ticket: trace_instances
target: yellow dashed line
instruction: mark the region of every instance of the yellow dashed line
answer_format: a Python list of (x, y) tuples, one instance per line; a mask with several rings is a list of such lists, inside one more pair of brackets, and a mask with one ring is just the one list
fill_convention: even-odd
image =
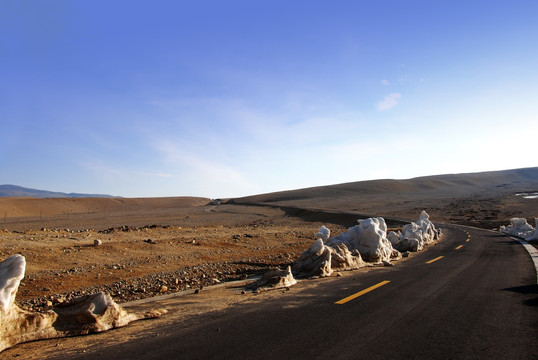
[(337, 304), (344, 304), (371, 291), (389, 283), (391, 282), (387, 280), (386, 280), (379, 283), (361, 291), (354, 294), (338, 301), (334, 303)]
[(430, 264), (443, 258), (445, 256), (440, 256), (436, 258), (426, 262), (426, 264)]
[(462, 248), (463, 246), (464, 245), (460, 245), (458, 246), (454, 249), (458, 250)]

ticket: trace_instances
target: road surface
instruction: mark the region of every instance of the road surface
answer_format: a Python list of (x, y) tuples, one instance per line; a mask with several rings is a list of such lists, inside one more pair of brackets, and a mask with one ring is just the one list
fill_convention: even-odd
[(238, 304), (225, 310), (197, 316), (188, 321), (168, 323), (159, 330), (159, 336), (140, 335), (136, 340), (111, 346), (103, 344), (71, 356), (59, 355), (63, 359), (331, 359), (538, 359), (538, 289), (535, 270), (529, 255), (517, 241), (490, 231), (461, 226), (441, 225), (445, 232), (443, 240), (393, 267), (376, 268), (366, 272), (348, 273), (339, 279), (316, 280), (316, 285), (297, 292), (294, 288), (284, 294), (262, 302)]

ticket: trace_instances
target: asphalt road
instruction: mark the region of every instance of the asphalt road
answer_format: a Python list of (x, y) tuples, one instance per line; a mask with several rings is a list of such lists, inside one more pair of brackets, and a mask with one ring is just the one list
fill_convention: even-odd
[[(237, 305), (224, 311), (200, 316), (186, 323), (173, 323), (160, 330), (161, 337), (141, 337), (136, 341), (92, 351), (79, 357), (86, 359), (370, 359), (538, 359), (538, 289), (535, 270), (529, 255), (519, 243), (507, 237), (488, 231), (457, 226), (441, 226), (445, 231), (445, 238), (436, 245), (393, 267), (385, 267), (329, 281), (319, 280), (317, 286), (295, 293), (293, 289), (285, 295), (269, 301)], [(344, 303), (335, 303), (373, 286), (377, 287)]]

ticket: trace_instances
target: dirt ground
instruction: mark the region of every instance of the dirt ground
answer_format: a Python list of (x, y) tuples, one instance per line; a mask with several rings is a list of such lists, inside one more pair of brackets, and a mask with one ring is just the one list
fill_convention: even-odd
[[(14, 218), (4, 224), (5, 229), (0, 232), (0, 258), (6, 258), (10, 255), (19, 253), (26, 257), (27, 265), (26, 275), (21, 284), (16, 298), (23, 307), (40, 310), (75, 296), (104, 290), (110, 293), (118, 303), (192, 288), (199, 288), (225, 281), (236, 280), (262, 273), (275, 266), (283, 267), (297, 258), (314, 240), (313, 235), (325, 223), (336, 233), (344, 231), (346, 227), (335, 224), (329, 225), (324, 222), (309, 222), (297, 217), (289, 217), (281, 210), (265, 207), (209, 204), (205, 206), (190, 206), (171, 209), (163, 216), (162, 209), (149, 209), (120, 212), (104, 217), (82, 214), (73, 214), (62, 221), (56, 217), (41, 218), (38, 229), (32, 229), (38, 220), (31, 218)], [(94, 245), (99, 240), (101, 245)]]
[[(461, 198), (434, 200), (419, 199), (415, 201), (392, 198), (386, 200), (365, 197), (361, 203), (333, 199), (331, 204), (322, 202), (288, 203), (259, 206), (221, 203), (202, 198), (120, 199), (0, 199), (0, 209), (18, 216), (5, 216), (0, 226), (0, 259), (19, 253), (25, 256), (27, 263), (26, 275), (19, 289), (17, 300), (23, 308), (41, 310), (83, 294), (107, 290), (118, 303), (191, 289), (197, 289), (222, 282), (241, 279), (266, 272), (271, 267), (284, 267), (292, 262), (313, 243), (315, 234), (322, 224), (328, 226), (333, 234), (339, 234), (355, 224), (360, 215), (366, 213), (412, 220), (416, 220), (423, 208), (430, 213), (432, 221), (461, 223), (489, 228), (508, 223), (511, 216), (534, 215), (537, 200), (522, 202), (521, 197), (512, 196), (505, 199)], [(288, 207), (295, 204), (317, 210), (305, 211)], [(388, 221), (389, 227), (398, 228), (403, 224)]]

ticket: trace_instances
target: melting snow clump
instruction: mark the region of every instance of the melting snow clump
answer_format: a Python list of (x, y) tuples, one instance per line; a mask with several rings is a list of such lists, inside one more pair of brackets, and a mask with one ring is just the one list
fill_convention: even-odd
[(341, 244), (345, 245), (349, 250), (357, 250), (365, 260), (378, 263), (385, 260), (389, 262), (391, 258), (396, 258), (400, 257), (400, 253), (392, 247), (392, 245), (387, 238), (387, 227), (384, 219), (380, 217), (375, 218), (370, 218), (363, 220), (358, 220), (359, 225), (349, 228), (347, 232), (341, 234), (336, 237), (332, 237), (325, 243), (330, 246), (335, 247)]
[(129, 313), (119, 305), (115, 303), (109, 295), (101, 292), (97, 294), (84, 296), (74, 299), (69, 303), (59, 305), (51, 311), (43, 312), (33, 312), (21, 309), (15, 302), (15, 298), (20, 282), (24, 276), (26, 263), (25, 258), (17, 254), (9, 257), (0, 263), (0, 351), (19, 343), (43, 339), (87, 334), (105, 331), (114, 328), (123, 326), (135, 320), (146, 318), (158, 317), (167, 311), (163, 309), (154, 310), (144, 313)]
[(391, 231), (388, 236), (388, 238), (394, 248), (402, 252), (409, 251), (419, 251), (423, 249), (425, 245), (427, 245), (438, 239), (441, 233), (440, 229), (436, 229), (433, 223), (429, 219), (429, 215), (424, 211), (422, 211), (417, 221), (406, 225), (403, 227), (402, 231), (395, 232)]
[(357, 269), (364, 265), (361, 255), (357, 250), (350, 251), (348, 247), (344, 244), (325, 244), (322, 238), (318, 238), (311, 247), (304, 251), (301, 255), (292, 265), (292, 271), (297, 274), (303, 277), (312, 277), (319, 276), (321, 277), (330, 276), (334, 270), (348, 270)]
[(330, 235), (330, 231), (327, 227), (323, 226), (322, 226), (318, 232), (314, 235), (316, 238), (320, 238), (325, 242), (329, 239)]
[(331, 252), (328, 246), (325, 246), (322, 238), (318, 238), (311, 247), (304, 251), (296, 261), (292, 265), (292, 271), (305, 277), (322, 276), (329, 276), (332, 274), (331, 263)]
[(323, 225), (315, 235), (317, 239), (311, 247), (304, 251), (301, 255), (292, 265), (293, 273), (304, 277), (329, 276), (336, 270), (352, 270), (366, 265), (365, 261), (380, 264), (390, 264), (390, 260), (402, 258), (401, 252), (418, 251), (438, 239), (442, 231), (435, 228), (428, 215), (424, 210), (417, 221), (404, 226), (402, 230), (397, 232), (391, 231), (387, 236), (387, 226), (385, 220), (381, 217), (358, 220), (358, 225), (350, 228), (345, 232), (335, 237), (330, 237), (330, 230)]
[(522, 238), (526, 240), (538, 240), (538, 218), (535, 218), (536, 224), (536, 228), (535, 228), (528, 224), (525, 218), (512, 218), (510, 221), (510, 225), (506, 226), (500, 226), (500, 232), (506, 234), (516, 236)]
[(282, 270), (277, 268), (271, 270), (264, 274), (260, 279), (253, 283), (249, 285), (249, 289), (271, 288), (275, 289), (289, 287), (297, 283), (291, 271), (291, 267), (289, 265), (286, 270)]

